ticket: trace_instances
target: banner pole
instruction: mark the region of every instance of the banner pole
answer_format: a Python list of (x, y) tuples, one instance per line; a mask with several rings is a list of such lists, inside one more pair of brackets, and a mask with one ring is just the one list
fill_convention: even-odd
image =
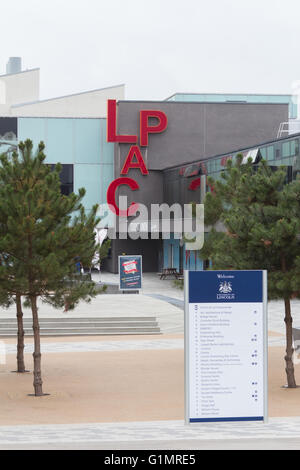
[(268, 412), (268, 289), (267, 272), (265, 269), (263, 272), (263, 312), (264, 334), (264, 355), (263, 359), (264, 363), (264, 424), (268, 423), (269, 419)]

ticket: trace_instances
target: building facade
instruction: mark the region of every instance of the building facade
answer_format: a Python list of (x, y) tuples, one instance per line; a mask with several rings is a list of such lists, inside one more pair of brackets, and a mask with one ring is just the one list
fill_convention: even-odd
[[(0, 152), (11, 152), (17, 148), (18, 142), (30, 138), (36, 147), (41, 140), (45, 143), (46, 163), (52, 165), (60, 162), (63, 166), (61, 177), (63, 191), (66, 195), (83, 187), (87, 190), (83, 203), (86, 209), (90, 210), (94, 204), (104, 204), (113, 200), (118, 208), (119, 196), (127, 197), (127, 207), (142, 204), (150, 210), (152, 204), (186, 204), (200, 201), (201, 184), (203, 189), (204, 179), (208, 174), (218, 178), (228, 158), (235, 158), (236, 148), (279, 165), (282, 161), (292, 168), (294, 178), (298, 170), (299, 135), (277, 140), (280, 124), (298, 114), (290, 95), (209, 95), (177, 94), (164, 101), (124, 101), (124, 85), (45, 100), (39, 100), (39, 69), (17, 72), (13, 66), (6, 75), (0, 77), (0, 140)], [(202, 263), (197, 253), (186, 249), (184, 241), (175, 237), (173, 232), (166, 240), (160, 231), (154, 240), (150, 235), (134, 240), (122, 237), (117, 229), (116, 239), (112, 240), (111, 252), (103, 267), (113, 273), (118, 272), (118, 256), (123, 253), (143, 255), (143, 270), (155, 272), (165, 267), (175, 267), (179, 270), (188, 269), (204, 269), (207, 265)], [(138, 211), (128, 216), (129, 222), (133, 221)]]
[[(195, 161), (187, 165), (180, 165), (164, 170), (164, 189), (165, 199), (170, 206), (176, 202), (183, 204), (189, 200), (189, 196), (187, 196), (188, 188), (196, 188), (199, 190), (202, 183), (207, 181), (207, 175), (216, 180), (220, 179), (222, 173), (226, 168), (227, 161), (230, 159), (234, 162), (238, 154), (243, 155), (245, 162), (251, 156), (253, 163), (257, 163), (262, 159), (266, 160), (270, 166), (274, 167), (285, 166), (287, 169), (287, 183), (296, 179), (300, 172), (300, 133), (279, 139), (275, 139), (260, 143), (252, 147), (242, 148), (231, 151), (231, 152), (213, 156), (207, 159)], [(180, 241), (173, 238), (163, 242), (164, 266), (173, 266), (179, 269), (198, 269), (201, 262), (199, 258), (199, 252), (187, 252)], [(200, 196), (198, 191), (195, 198), (190, 199), (200, 203)], [(208, 262), (204, 262), (199, 269), (204, 269), (209, 266)], [(204, 192), (211, 191), (206, 183)], [(206, 179), (201, 178), (204, 174)]]
[[(150, 210), (152, 204), (164, 204), (200, 202), (199, 167), (203, 161), (210, 165), (208, 174), (218, 170), (219, 160), (214, 159), (214, 155), (224, 155), (233, 149), (256, 146), (258, 142), (275, 139), (280, 123), (288, 119), (289, 111), (289, 102), (284, 103), (180, 102), (173, 101), (149, 102), (122, 101), (117, 103), (114, 116), (116, 135), (114, 145), (114, 181), (118, 182), (114, 194), (116, 202), (122, 196), (127, 198), (128, 207), (140, 202)], [(148, 233), (148, 239), (136, 241), (122, 238), (113, 241), (111, 258), (106, 261), (106, 268), (112, 272), (117, 272), (117, 261), (120, 254), (125, 253), (142, 254), (144, 271), (157, 271), (165, 267), (175, 267), (180, 270), (185, 269), (202, 269), (203, 265), (197, 253), (187, 251), (182, 240), (175, 239), (173, 235), (165, 241), (162, 236), (154, 241)], [(149, 134), (145, 145), (142, 127), (146, 124)], [(160, 119), (166, 121), (162, 131), (156, 132), (155, 128), (160, 126)], [(139, 159), (145, 163), (145, 169), (138, 164)], [(184, 178), (179, 177), (179, 171), (183, 172)], [(128, 177), (133, 183), (128, 182)]]

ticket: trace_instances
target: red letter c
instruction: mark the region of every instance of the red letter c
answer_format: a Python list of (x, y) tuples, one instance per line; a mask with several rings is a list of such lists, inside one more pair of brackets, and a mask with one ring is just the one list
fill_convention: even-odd
[(130, 189), (134, 191), (139, 189), (138, 183), (134, 180), (130, 178), (124, 177), (126, 178), (119, 178), (113, 181), (109, 186), (107, 192), (107, 203), (113, 207), (117, 216), (122, 217), (132, 216), (136, 214), (137, 210), (138, 210), (139, 204), (133, 202), (130, 206), (127, 211), (120, 210), (115, 201), (115, 194), (118, 187), (122, 185), (126, 185), (130, 187)]

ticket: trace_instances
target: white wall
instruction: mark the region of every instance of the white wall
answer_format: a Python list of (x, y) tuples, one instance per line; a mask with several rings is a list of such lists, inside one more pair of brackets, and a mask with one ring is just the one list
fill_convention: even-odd
[(97, 117), (106, 117), (107, 113), (107, 99), (123, 100), (125, 96), (125, 88), (124, 84), (119, 86), (111, 87), (88, 92), (81, 93), (47, 100), (43, 100), (37, 103), (31, 103), (13, 106), (11, 109), (11, 115), (19, 117), (84, 117), (88, 118)]
[(0, 76), (0, 91), (1, 89), (0, 98), (0, 111), (1, 115), (6, 114), (10, 106), (19, 103), (30, 102), (39, 100), (40, 73), (39, 69), (31, 70), (9, 75), (4, 75)]

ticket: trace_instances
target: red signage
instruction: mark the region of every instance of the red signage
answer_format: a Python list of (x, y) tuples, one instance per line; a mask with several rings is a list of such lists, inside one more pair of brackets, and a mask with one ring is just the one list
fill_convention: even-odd
[[(140, 150), (139, 146), (135, 145), (137, 146), (131, 146), (130, 150), (127, 156), (123, 167), (121, 171), (121, 175), (127, 175), (130, 168), (139, 168), (141, 172), (143, 175), (147, 175), (148, 173), (143, 157)], [(135, 162), (133, 161), (134, 157), (137, 158)]]
[[(163, 132), (167, 128), (168, 122), (166, 114), (158, 110), (140, 110), (140, 146), (138, 144), (138, 135), (117, 135), (117, 107), (116, 100), (108, 100), (107, 117), (107, 142), (124, 143), (136, 144), (131, 146), (121, 171), (121, 175), (127, 175), (130, 169), (140, 169), (142, 175), (148, 175), (149, 173), (143, 158), (140, 147), (146, 147), (149, 145), (149, 134), (155, 134)], [(138, 203), (132, 203), (127, 211), (121, 211), (117, 205), (115, 199), (116, 191), (120, 185), (127, 185), (133, 190), (139, 189), (138, 183), (130, 178), (126, 177), (116, 179), (109, 185), (107, 193), (107, 201), (114, 209), (116, 215), (121, 217), (132, 216), (136, 214), (138, 207)], [(149, 123), (150, 118), (157, 120), (154, 126)]]

